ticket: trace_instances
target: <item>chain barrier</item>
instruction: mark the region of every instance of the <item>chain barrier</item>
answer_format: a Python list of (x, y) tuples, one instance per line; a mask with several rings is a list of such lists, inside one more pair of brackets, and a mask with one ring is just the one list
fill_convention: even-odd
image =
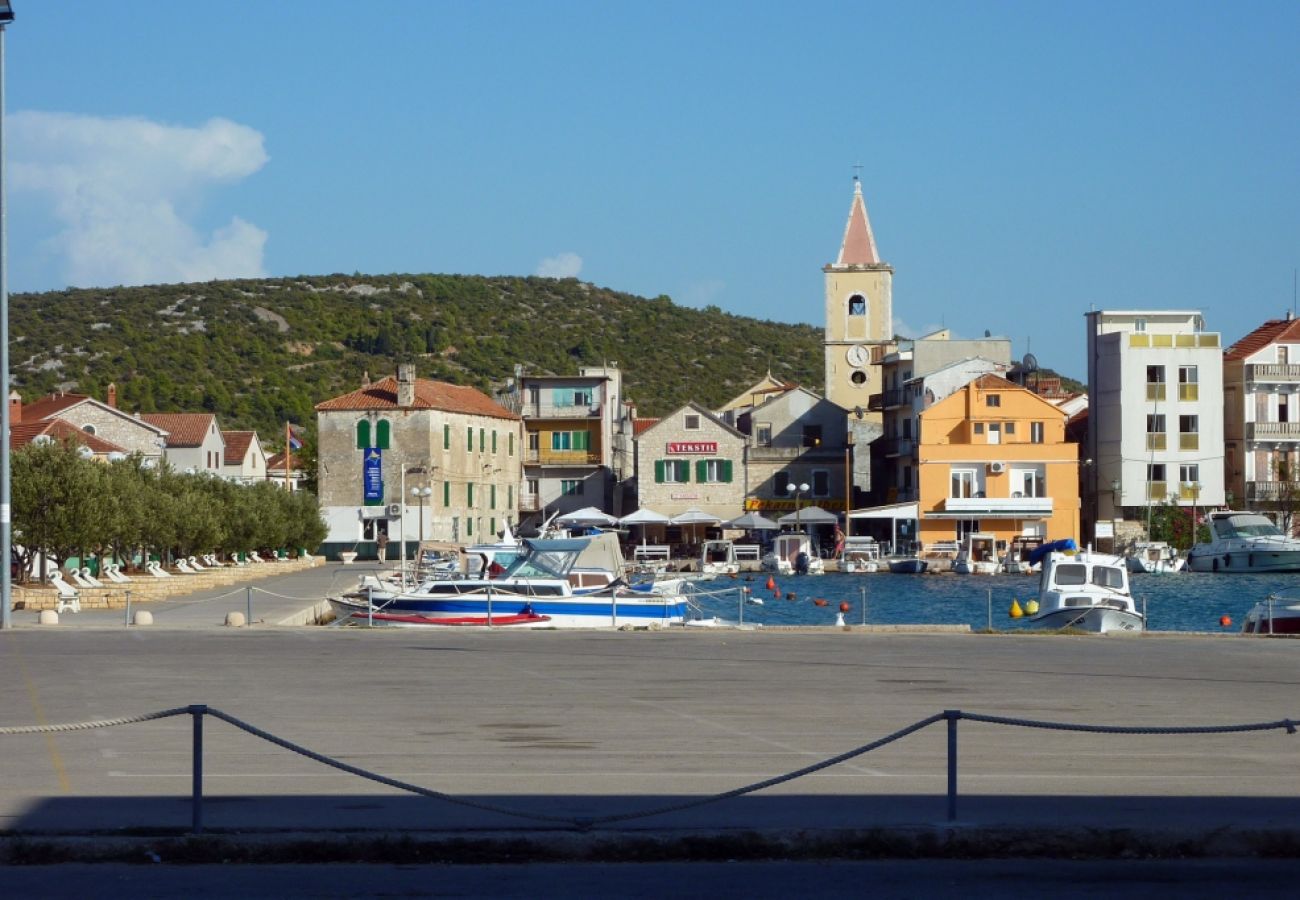
[(1294, 735), (1297, 731), (1297, 720), (1286, 718), (1268, 722), (1204, 726), (1114, 726), (1067, 723), (987, 715), (951, 710), (929, 716), (876, 740), (802, 768), (724, 792), (642, 810), (591, 817), (560, 816), (532, 812), (464, 798), (385, 776), (322, 754), (263, 730), (221, 710), (203, 705), (190, 705), (129, 717), (64, 724), (17, 726), (0, 726), (0, 736), (10, 735), (71, 732), (133, 724), (189, 714), (195, 718), (194, 833), (201, 831), (201, 718), (211, 715), (251, 735), (329, 767), (386, 786), (455, 805), (538, 822), (567, 825), (578, 830), (683, 811), (761, 791), (854, 759), (940, 722), (948, 722), (949, 754), (948, 819), (956, 819), (956, 724), (961, 719), (988, 724), (1099, 734), (1144, 735), (1218, 734), (1282, 730)]

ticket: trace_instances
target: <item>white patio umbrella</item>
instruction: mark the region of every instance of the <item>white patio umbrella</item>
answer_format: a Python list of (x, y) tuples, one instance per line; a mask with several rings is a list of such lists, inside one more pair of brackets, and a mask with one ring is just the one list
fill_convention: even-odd
[(667, 524), (670, 520), (668, 516), (647, 508), (643, 508), (622, 517), (618, 521), (620, 525), (642, 525), (642, 543), (646, 544), (646, 530), (644, 526), (651, 524)]
[(723, 521), (720, 517), (703, 511), (695, 507), (691, 507), (686, 511), (671, 518), (670, 523), (676, 525), (690, 525), (692, 529), (692, 544), (694, 541), (696, 525), (719, 525)]
[(839, 518), (835, 513), (829, 512), (817, 506), (807, 506), (781, 517), (777, 521), (782, 526), (800, 524), (830, 524), (839, 522)]
[(618, 524), (619, 520), (614, 516), (607, 514), (595, 507), (586, 507), (560, 516), (555, 519), (556, 524), (563, 526), (580, 526), (584, 525), (605, 526), (610, 526)]
[(780, 526), (774, 521), (756, 512), (750, 511), (739, 517), (723, 524), (727, 527), (735, 529), (741, 529), (749, 531), (766, 530), (778, 530)]

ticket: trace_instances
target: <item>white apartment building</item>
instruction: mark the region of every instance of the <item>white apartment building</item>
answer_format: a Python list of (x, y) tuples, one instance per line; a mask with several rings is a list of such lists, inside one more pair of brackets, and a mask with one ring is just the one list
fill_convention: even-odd
[(1206, 331), (1202, 314), (1193, 310), (1097, 310), (1086, 313), (1088, 363), (1089, 425), (1082, 479), (1085, 531), (1092, 522), (1124, 518), (1125, 511), (1135, 518), (1151, 503), (1174, 502), (1184, 506), (1216, 507), (1225, 503), (1223, 393), (1223, 358), (1219, 333)]

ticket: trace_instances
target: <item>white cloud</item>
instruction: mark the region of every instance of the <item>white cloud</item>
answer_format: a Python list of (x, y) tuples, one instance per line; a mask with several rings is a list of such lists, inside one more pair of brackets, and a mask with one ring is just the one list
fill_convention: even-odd
[(61, 229), (44, 243), (61, 261), (65, 283), (81, 286), (175, 282), (262, 275), (266, 232), (238, 217), (209, 234), (201, 234), (191, 221), (207, 190), (218, 185), (236, 182), (258, 171), (268, 161), (261, 132), (218, 117), (196, 128), (160, 124), (141, 118), (109, 118), (28, 111), (14, 114), (9, 121), (12, 188), (49, 197), (51, 214)]
[(583, 264), (583, 259), (574, 252), (564, 252), (554, 256), (543, 259), (538, 265), (535, 274), (542, 277), (557, 278), (577, 277), (581, 271)]

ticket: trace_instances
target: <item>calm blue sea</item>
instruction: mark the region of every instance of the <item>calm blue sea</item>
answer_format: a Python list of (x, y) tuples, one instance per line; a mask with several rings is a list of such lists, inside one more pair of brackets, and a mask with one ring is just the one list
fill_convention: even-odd
[[(744, 622), (774, 625), (833, 625), (841, 602), (852, 604), (845, 623), (862, 624), (864, 613), (869, 624), (968, 624), (974, 629), (988, 628), (990, 617), (993, 630), (1013, 630), (1024, 624), (1008, 615), (1013, 599), (1023, 602), (1037, 594), (1038, 575), (1019, 576), (901, 575), (889, 574), (774, 577), (782, 597), (778, 599), (766, 589), (767, 573), (743, 573), (736, 578), (699, 583), (698, 590), (711, 593), (696, 600), (707, 615), (734, 621), (738, 618), (739, 588), (748, 586), (764, 605), (745, 604)], [(1245, 615), (1256, 602), (1282, 590), (1300, 598), (1300, 574), (1266, 575), (1220, 575), (1208, 573), (1182, 573), (1170, 575), (1133, 575), (1131, 585), (1140, 607), (1145, 597), (1150, 631), (1238, 632)], [(1232, 626), (1220, 626), (1221, 616), (1230, 616)], [(826, 599), (826, 606), (815, 605), (814, 599)]]

